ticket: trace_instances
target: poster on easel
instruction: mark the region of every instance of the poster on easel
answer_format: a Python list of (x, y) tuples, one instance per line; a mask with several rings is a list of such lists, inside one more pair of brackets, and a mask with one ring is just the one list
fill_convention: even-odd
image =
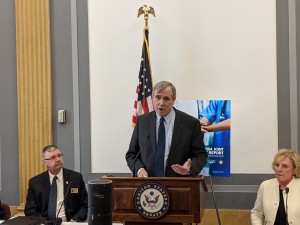
[(231, 126), (230, 128), (231, 112), (231, 100), (176, 100), (174, 107), (198, 119), (201, 126), (201, 130), (204, 134), (204, 141), (205, 147), (208, 153), (208, 158), (207, 163), (200, 173), (200, 175), (209, 176), (215, 176), (226, 177), (230, 176), (230, 134)]

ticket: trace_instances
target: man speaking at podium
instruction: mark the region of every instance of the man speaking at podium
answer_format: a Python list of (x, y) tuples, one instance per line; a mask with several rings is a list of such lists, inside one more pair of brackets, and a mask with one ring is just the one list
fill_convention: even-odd
[(44, 165), (48, 170), (30, 179), (27, 198), (24, 212), (26, 216), (35, 216), (48, 218), (51, 221), (57, 221), (59, 217), (63, 221), (73, 221), (82, 222), (86, 220), (87, 216), (88, 201), (86, 188), (81, 174), (71, 170), (63, 168), (63, 153), (54, 145), (47, 145), (42, 152), (42, 160)]
[(135, 127), (132, 136), (126, 156), (127, 164), (134, 176), (143, 177), (169, 177), (192, 176), (197, 176), (207, 162), (207, 153), (203, 141), (203, 134), (198, 120), (195, 118), (183, 112), (173, 108), (176, 98), (176, 88), (172, 83), (165, 81), (161, 81), (154, 86), (152, 94), (152, 100), (155, 111), (139, 116)]

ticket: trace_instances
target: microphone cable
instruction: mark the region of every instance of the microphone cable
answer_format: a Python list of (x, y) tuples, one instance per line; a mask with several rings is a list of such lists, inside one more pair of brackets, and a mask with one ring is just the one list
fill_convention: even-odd
[(62, 220), (63, 219), (59, 218), (59, 215), (63, 205), (64, 205), (64, 202), (67, 196), (71, 186), (73, 182), (74, 181), (70, 181), (69, 183), (65, 194), (61, 205), (59, 209), (56, 217), (52, 224), (55, 225), (60, 225), (62, 224)]
[(134, 177), (138, 176), (136, 174), (135, 168), (135, 164), (137, 160), (141, 153), (141, 152), (144, 148), (146, 144), (150, 138), (150, 134), (149, 133), (146, 137), (146, 139), (142, 146), (137, 154), (134, 158), (132, 168), (132, 176)]
[(221, 222), (219, 214), (218, 207), (216, 202), (216, 198), (215, 197), (213, 184), (212, 180), (212, 176), (209, 176), (210, 180), (210, 182), (211, 190), (214, 202), (216, 212), (218, 221), (218, 224), (221, 225)]
[(286, 194), (286, 225), (289, 225), (288, 220), (288, 206), (287, 201), (288, 203), (288, 197), (289, 189), (287, 186), (285, 190)]

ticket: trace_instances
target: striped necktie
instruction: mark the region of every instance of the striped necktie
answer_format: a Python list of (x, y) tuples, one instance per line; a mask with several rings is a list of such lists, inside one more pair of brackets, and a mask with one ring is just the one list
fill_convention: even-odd
[(57, 198), (57, 182), (56, 182), (58, 178), (59, 177), (55, 176), (54, 177), (52, 181), (51, 189), (49, 198), (48, 209), (48, 218), (50, 219), (54, 219), (56, 218), (56, 214)]

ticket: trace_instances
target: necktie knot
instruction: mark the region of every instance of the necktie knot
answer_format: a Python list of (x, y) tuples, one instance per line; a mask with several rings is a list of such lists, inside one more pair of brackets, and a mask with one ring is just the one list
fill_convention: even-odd
[(160, 120), (160, 124), (163, 124), (165, 120), (164, 117), (161, 117)]

